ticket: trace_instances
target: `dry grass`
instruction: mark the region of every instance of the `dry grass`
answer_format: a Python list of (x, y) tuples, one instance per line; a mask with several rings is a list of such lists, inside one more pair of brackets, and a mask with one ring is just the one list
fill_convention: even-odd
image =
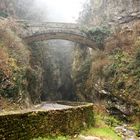
[(10, 100), (7, 99), (0, 96), (0, 110), (1, 110), (0, 114), (5, 114), (6, 112), (20, 110), (21, 108), (20, 109), (21, 106), (19, 104), (15, 103)]
[(5, 30), (10, 29), (15, 32), (18, 32), (21, 27), (20, 26), (16, 21), (15, 19), (11, 18), (7, 18), (5, 19), (0, 19), (0, 30), (7, 31)]
[(120, 49), (130, 54), (131, 55), (133, 54), (136, 46), (135, 47), (135, 43), (139, 40), (140, 40), (139, 35), (140, 37), (139, 32), (140, 34), (140, 22), (136, 22), (135, 24), (124, 26), (126, 27), (121, 27), (117, 29), (116, 30), (113, 36), (107, 39), (105, 44), (105, 48), (106, 52), (112, 53), (112, 51), (113, 53), (115, 49), (116, 50)]
[(94, 103), (93, 109), (94, 111), (95, 112), (100, 115), (107, 115), (106, 104), (104, 101), (102, 101)]
[(8, 53), (12, 55), (14, 58), (18, 60), (18, 63), (22, 63), (24, 65), (28, 63), (27, 61), (29, 60), (29, 52), (26, 47), (24, 43), (22, 41), (17, 35), (17, 31), (18, 32), (20, 27), (18, 25), (14, 19), (8, 19), (4, 20), (0, 20), (0, 48), (6, 48)]
[[(0, 96), (4, 96), (4, 98), (1, 97), (0, 101), (3, 105), (2, 109), (3, 108), (9, 108), (13, 105), (15, 109), (15, 107), (14, 102), (5, 98), (9, 93), (9, 90), (12, 96), (17, 95), (21, 96), (21, 94), (25, 94), (28, 93), (25, 88), (25, 92), (23, 87), (23, 90), (21, 87), (27, 86), (27, 80), (24, 79), (27, 67), (29, 67), (29, 56), (30, 54), (27, 48), (23, 43), (21, 39), (18, 37), (17, 32), (19, 27), (15, 21), (16, 20), (10, 19), (6, 19), (4, 20), (0, 20)], [(17, 86), (19, 86), (20, 90), (15, 90), (17, 91), (12, 90), (12, 89)], [(20, 97), (23, 98), (23, 97), (24, 96)]]
[(94, 75), (98, 75), (96, 74), (102, 75), (103, 71), (103, 68), (107, 65), (109, 64), (109, 60), (107, 56), (104, 52), (100, 51), (98, 51), (94, 54), (93, 58), (93, 62), (92, 65), (91, 72), (94, 72)]

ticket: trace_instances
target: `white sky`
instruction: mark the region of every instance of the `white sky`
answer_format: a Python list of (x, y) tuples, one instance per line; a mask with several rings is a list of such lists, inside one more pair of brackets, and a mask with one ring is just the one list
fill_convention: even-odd
[(41, 11), (45, 11), (46, 15), (46, 18), (50, 20), (48, 21), (57, 22), (76, 22), (76, 21), (78, 18), (79, 14), (82, 9), (84, 3), (89, 1), (87, 0), (35, 0), (35, 5), (39, 8), (41, 8)]

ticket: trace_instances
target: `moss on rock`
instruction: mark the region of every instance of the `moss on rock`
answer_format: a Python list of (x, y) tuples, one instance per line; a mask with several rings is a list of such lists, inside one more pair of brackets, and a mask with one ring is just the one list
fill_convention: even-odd
[(84, 105), (71, 108), (62, 110), (52, 110), (48, 111), (42, 110), (38, 110), (30, 112), (24, 113), (19, 113), (8, 115), (1, 115), (0, 118), (0, 139), (5, 140), (22, 140), (35, 138), (42, 137), (50, 136), (65, 135), (73, 135), (78, 133), (85, 128), (87, 128), (94, 125), (94, 119), (93, 108), (92, 104), (86, 104), (88, 105)]

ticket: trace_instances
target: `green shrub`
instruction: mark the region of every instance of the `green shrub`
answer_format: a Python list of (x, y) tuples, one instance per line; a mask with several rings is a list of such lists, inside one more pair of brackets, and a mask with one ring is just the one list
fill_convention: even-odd
[(115, 127), (121, 124), (121, 122), (115, 118), (111, 116), (107, 117), (105, 117), (104, 120), (107, 125), (113, 127)]
[(8, 17), (8, 14), (2, 11), (0, 11), (0, 17), (4, 17), (4, 18)]
[(16, 33), (17, 32), (13, 30), (17, 28), (16, 23), (15, 24), (13, 19), (9, 20), (8, 19), (6, 20), (1, 20), (0, 23), (0, 37), (1, 35), (0, 42), (0, 59), (2, 63), (0, 63), (0, 96), (11, 102), (16, 103), (21, 103), (19, 104), (25, 105), (24, 102), (25, 102), (25, 98), (28, 97), (27, 85), (28, 83), (27, 82), (26, 71), (28, 66), (29, 68), (29, 52), (27, 48), (28, 47), (24, 45), (21, 40)]
[(95, 40), (97, 44), (98, 47), (102, 49), (103, 48), (104, 40), (109, 36), (111, 32), (106, 26), (101, 26), (103, 27), (91, 28), (87, 29), (83, 29), (82, 31), (87, 34), (88, 37)]

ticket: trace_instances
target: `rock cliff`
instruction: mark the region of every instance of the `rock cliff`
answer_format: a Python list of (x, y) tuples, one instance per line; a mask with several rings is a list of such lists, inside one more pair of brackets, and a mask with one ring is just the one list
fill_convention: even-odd
[[(112, 32), (106, 39), (103, 44), (105, 51), (92, 51), (87, 54), (87, 50), (83, 53), (87, 55), (91, 56), (88, 63), (89, 67), (85, 70), (81, 69), (76, 73), (82, 73), (79, 77), (83, 77), (76, 85), (76, 93), (78, 94), (78, 98), (84, 100), (89, 100), (94, 102), (98, 102), (107, 101), (105, 104), (111, 114), (114, 114), (120, 116), (125, 119), (132, 115), (138, 116), (140, 106), (139, 101), (140, 96), (139, 93), (139, 77), (138, 73), (139, 69), (139, 65), (138, 61), (140, 42), (139, 44), (140, 33), (139, 35), (140, 12), (140, 0), (118, 0), (114, 1), (110, 0), (90, 0), (90, 4), (86, 8), (83, 13), (80, 20), (81, 24), (85, 24), (91, 28), (91, 32), (94, 32), (96, 27), (101, 30), (104, 25)], [(85, 63), (87, 60), (86, 56), (86, 60), (82, 52), (77, 50), (75, 53), (75, 57), (73, 65), (80, 65), (79, 60), (84, 59)], [(84, 75), (85, 71), (89, 71), (88, 74)], [(82, 56), (79, 59), (78, 56)], [(78, 79), (76, 76), (74, 79)], [(74, 70), (76, 72), (76, 67)], [(86, 66), (86, 64), (83, 65)]]
[[(86, 21), (88, 25), (97, 25), (97, 26), (102, 24), (111, 25), (123, 24), (134, 21), (135, 20), (139, 20), (140, 18), (140, 1), (138, 0), (114, 0), (116, 1), (108, 0), (90, 0), (90, 3), (87, 9), (85, 9), (90, 17), (89, 19), (88, 17), (88, 21)], [(86, 14), (85, 16), (87, 16)]]

